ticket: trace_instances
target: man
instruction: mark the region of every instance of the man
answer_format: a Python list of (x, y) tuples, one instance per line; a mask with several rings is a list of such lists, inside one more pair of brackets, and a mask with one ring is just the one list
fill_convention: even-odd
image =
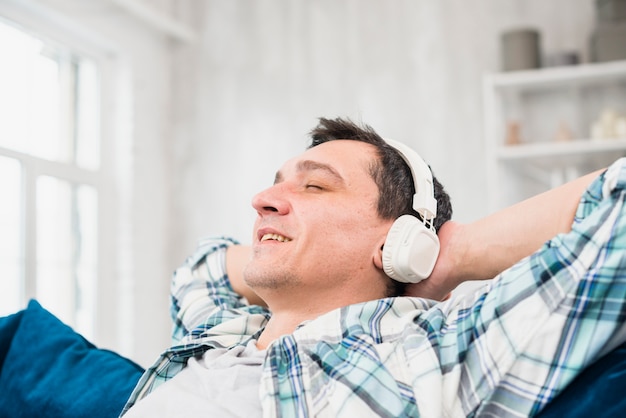
[[(413, 189), (410, 171), (400, 155), (370, 128), (362, 128), (347, 121), (322, 119), (312, 134), (313, 146), (278, 170), (274, 185), (254, 197), (252, 204), (258, 214), (251, 248), (238, 246), (230, 238), (207, 240), (174, 276), (171, 293), (175, 343), (141, 379), (127, 406), (128, 416), (329, 416), (425, 416), (430, 417), (479, 415), (524, 416), (537, 413), (584, 368), (612, 346), (626, 311), (626, 281), (623, 274), (626, 218), (622, 215), (626, 170), (619, 161), (604, 174), (595, 173), (466, 226), (450, 221), (449, 199), (439, 184), (433, 180), (438, 207), (436, 219), (441, 250), (431, 277), (418, 283), (397, 286), (384, 271), (384, 253), (388, 233), (398, 216), (411, 212)], [(440, 300), (462, 281), (492, 278), (532, 252), (536, 252), (499, 276), (493, 284), (475, 297)], [(399, 290), (409, 297), (395, 297)]]

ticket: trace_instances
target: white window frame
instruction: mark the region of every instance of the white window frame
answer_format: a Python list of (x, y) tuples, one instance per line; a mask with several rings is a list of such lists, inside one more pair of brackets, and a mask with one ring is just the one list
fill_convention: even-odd
[(49, 175), (78, 184), (94, 185), (98, 192), (98, 262), (93, 342), (100, 346), (123, 352), (131, 352), (133, 342), (128, 339), (130, 323), (127, 319), (132, 315), (132, 270), (131, 239), (129, 227), (132, 166), (131, 151), (132, 147), (131, 122), (131, 103), (130, 74), (115, 47), (88, 29), (41, 5), (26, 1), (0, 1), (0, 16), (44, 37), (60, 43), (79, 55), (87, 57), (97, 64), (100, 80), (100, 169), (92, 174), (65, 164), (43, 160), (4, 148), (0, 148), (0, 154), (19, 160), (22, 164), (24, 218), (23, 233), (23, 252), (26, 262), (24, 268), (24, 302), (34, 296), (36, 276), (36, 232), (35, 182), (38, 175)]

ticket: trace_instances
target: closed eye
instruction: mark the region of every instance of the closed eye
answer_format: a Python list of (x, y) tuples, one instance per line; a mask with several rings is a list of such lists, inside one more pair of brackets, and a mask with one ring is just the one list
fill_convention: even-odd
[(318, 190), (323, 190), (323, 187), (319, 185), (315, 184), (306, 184), (305, 188), (307, 189)]

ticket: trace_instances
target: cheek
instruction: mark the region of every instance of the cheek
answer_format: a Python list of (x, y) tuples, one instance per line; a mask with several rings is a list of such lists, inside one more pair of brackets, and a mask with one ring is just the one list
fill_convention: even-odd
[(348, 216), (336, 219), (334, 224), (329, 223), (325, 229), (325, 233), (328, 234), (330, 240), (335, 243), (338, 248), (342, 248), (346, 254), (360, 254), (365, 250), (369, 250), (379, 239), (385, 233), (381, 227), (379, 219), (373, 219), (366, 214), (356, 212)]
[(308, 231), (312, 239), (321, 241), (323, 245), (330, 245), (340, 247), (344, 246), (361, 247), (374, 240), (380, 235), (381, 220), (377, 216), (375, 207), (366, 207), (362, 205), (357, 205), (335, 201), (317, 205), (306, 205), (299, 211), (302, 220), (306, 220)]

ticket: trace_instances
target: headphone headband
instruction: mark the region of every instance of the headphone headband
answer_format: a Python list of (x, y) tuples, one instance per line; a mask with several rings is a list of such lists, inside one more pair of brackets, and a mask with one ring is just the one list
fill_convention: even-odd
[(434, 196), (434, 187), (432, 173), (428, 166), (418, 153), (403, 143), (389, 139), (384, 139), (386, 143), (398, 151), (400, 155), (409, 167), (412, 175), (415, 189), (415, 193), (413, 197), (413, 209), (422, 216), (425, 225), (434, 231), (432, 220), (436, 217), (437, 211), (437, 201)]

